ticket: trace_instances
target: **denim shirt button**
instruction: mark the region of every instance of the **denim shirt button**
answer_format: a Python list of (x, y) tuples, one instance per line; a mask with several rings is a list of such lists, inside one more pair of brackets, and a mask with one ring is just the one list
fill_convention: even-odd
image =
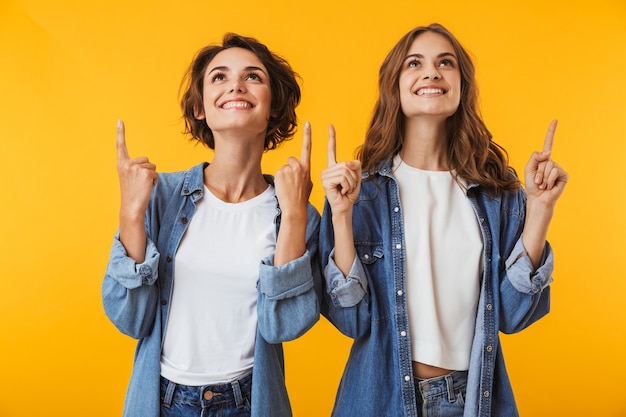
[(486, 306), (487, 310), (490, 310), (490, 312), (493, 308), (492, 304), (487, 304)]
[(493, 348), (490, 344), (489, 346), (486, 347), (486, 349), (488, 352), (492, 352)]
[(187, 224), (188, 220), (187, 217), (183, 217), (181, 220), (181, 221), (183, 224)]
[(396, 213), (399, 212), (399, 207), (396, 207), (392, 210)]
[(401, 249), (402, 247), (402, 245), (401, 244), (397, 244), (396, 247), (396, 249)]
[(402, 296), (403, 295), (403, 291), (402, 290), (398, 290), (397, 293), (398, 296)]
[(167, 301), (166, 299), (162, 299), (160, 303), (161, 303), (162, 307), (163, 306), (167, 305)]
[(407, 375), (404, 377), (405, 381), (408, 381), (406, 382), (410, 381), (410, 377), (411, 376)]
[(167, 256), (166, 259), (167, 262), (171, 262), (172, 261), (172, 257), (171, 256)]
[(406, 331), (401, 331), (400, 334), (401, 336), (405, 337), (407, 335)]
[(489, 391), (484, 391), (483, 396), (485, 397), (489, 397), (490, 395)]

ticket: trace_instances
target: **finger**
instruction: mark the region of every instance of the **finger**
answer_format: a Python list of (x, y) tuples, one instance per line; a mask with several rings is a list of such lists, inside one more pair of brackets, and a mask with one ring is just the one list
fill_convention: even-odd
[(556, 164), (550, 171), (548, 174), (546, 179), (547, 189), (552, 189), (557, 184), (559, 177), (560, 179), (560, 173), (559, 168)]
[(332, 166), (336, 164), (336, 140), (334, 127), (331, 123), (329, 126), (328, 133), (329, 136), (328, 141), (328, 166)]
[(556, 130), (557, 124), (557, 120), (553, 120), (550, 125), (544, 141), (543, 154), (547, 154), (551, 153), (553, 144), (554, 136)]
[(304, 135), (302, 149), (301, 156), (300, 160), (308, 166), (310, 166), (311, 160), (311, 150), (312, 146), (311, 131), (311, 124), (307, 121), (304, 126)]
[(116, 143), (117, 153), (118, 160), (128, 160), (129, 156), (125, 141), (125, 128), (124, 124), (122, 120), (118, 120), (117, 127), (117, 139)]

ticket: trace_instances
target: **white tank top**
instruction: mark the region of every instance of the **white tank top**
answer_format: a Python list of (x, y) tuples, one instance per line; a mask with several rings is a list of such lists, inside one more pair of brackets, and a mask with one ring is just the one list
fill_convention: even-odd
[(406, 284), (412, 360), (451, 370), (468, 370), (480, 287), (483, 244), (478, 221), (464, 190), (454, 179), (449, 171), (428, 171), (410, 167), (397, 156), (394, 160), (394, 175), (398, 183), (405, 231), (406, 267), (407, 273)]
[(275, 251), (276, 237), (274, 219), (276, 215), (275, 189), (270, 185), (265, 192), (250, 200), (236, 204), (227, 203), (217, 198), (205, 187), (203, 198), (197, 202), (196, 211), (180, 244), (175, 257), (173, 290), (161, 359), (161, 375), (177, 383), (194, 386), (227, 382), (249, 373), (253, 366), (255, 341), (257, 326), (257, 282), (261, 260)]

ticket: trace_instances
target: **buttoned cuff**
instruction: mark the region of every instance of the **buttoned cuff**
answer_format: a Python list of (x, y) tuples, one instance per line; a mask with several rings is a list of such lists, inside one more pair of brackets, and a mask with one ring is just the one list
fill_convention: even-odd
[(301, 257), (291, 261), (284, 265), (278, 266), (273, 265), (274, 259), (273, 255), (263, 259), (260, 266), (258, 287), (258, 291), (270, 299), (281, 299), (293, 297), (309, 291), (314, 285), (309, 251), (307, 250)]
[(521, 235), (505, 264), (507, 275), (512, 285), (517, 291), (528, 294), (534, 294), (540, 291), (546, 287), (553, 281), (552, 274), (554, 267), (553, 251), (549, 243), (546, 240), (539, 267), (535, 269), (524, 247)]
[(352, 307), (358, 304), (363, 298), (367, 292), (367, 281), (364, 269), (356, 254), (347, 277), (345, 277), (334, 261), (334, 248), (329, 256), (329, 261), (325, 268), (324, 273), (326, 281), (327, 290), (334, 305), (338, 307)]

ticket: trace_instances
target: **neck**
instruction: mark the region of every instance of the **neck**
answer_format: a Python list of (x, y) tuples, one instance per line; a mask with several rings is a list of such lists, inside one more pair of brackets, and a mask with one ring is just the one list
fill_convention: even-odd
[(424, 118), (418, 119), (407, 119), (405, 124), (403, 148), (400, 153), (402, 160), (410, 166), (421, 169), (435, 171), (446, 171), (450, 170), (447, 150), (448, 142), (445, 127), (445, 121), (435, 120)]
[(215, 196), (226, 202), (235, 203), (246, 201), (257, 196), (266, 190), (268, 185), (262, 174), (261, 161), (263, 150), (264, 136), (250, 140), (244, 140), (240, 138), (215, 136), (215, 148), (213, 161), (204, 169), (204, 183)]

